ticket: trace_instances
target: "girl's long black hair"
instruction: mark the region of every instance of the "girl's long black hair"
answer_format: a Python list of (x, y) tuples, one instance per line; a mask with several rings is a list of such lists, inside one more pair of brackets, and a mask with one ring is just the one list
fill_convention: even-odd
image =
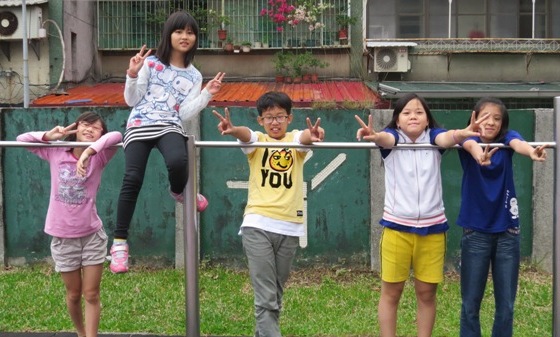
[(166, 21), (163, 28), (160, 41), (156, 51), (156, 55), (161, 62), (168, 66), (170, 65), (170, 59), (172, 50), (171, 39), (171, 35), (176, 30), (190, 28), (197, 38), (194, 45), (184, 56), (184, 62), (185, 66), (189, 66), (193, 62), (198, 46), (198, 41), (199, 27), (197, 22), (192, 15), (184, 11), (178, 11), (171, 14)]

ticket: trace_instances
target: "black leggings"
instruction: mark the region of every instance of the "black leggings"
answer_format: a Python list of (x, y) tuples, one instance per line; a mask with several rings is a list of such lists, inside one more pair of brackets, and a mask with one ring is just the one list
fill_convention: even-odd
[(118, 202), (116, 227), (114, 233), (114, 238), (127, 239), (131, 220), (136, 207), (137, 199), (143, 183), (147, 162), (152, 149), (155, 147), (159, 150), (163, 157), (168, 171), (168, 177), (170, 185), (170, 190), (174, 193), (179, 194), (183, 192), (188, 178), (188, 160), (186, 142), (186, 138), (177, 133), (168, 133), (158, 138), (146, 140), (139, 140), (130, 142), (126, 147), (124, 151), (125, 155), (125, 174), (123, 180)]

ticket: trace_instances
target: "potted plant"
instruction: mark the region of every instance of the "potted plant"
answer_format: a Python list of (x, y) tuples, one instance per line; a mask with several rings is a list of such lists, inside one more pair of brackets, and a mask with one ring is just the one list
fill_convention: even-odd
[(341, 12), (340, 14), (336, 15), (335, 19), (337, 24), (339, 25), (339, 40), (347, 40), (348, 38), (348, 27), (357, 23), (357, 18), (349, 15), (347, 13)]
[(226, 26), (231, 23), (230, 17), (224, 14), (219, 14), (216, 10), (208, 10), (208, 26), (209, 24), (208, 30), (211, 27), (217, 27), (218, 39), (222, 41), (227, 40), (227, 31)]
[(286, 75), (287, 75), (288, 71), (287, 65), (288, 55), (282, 51), (278, 51), (280, 52), (275, 53), (273, 60), (276, 76), (275, 74), (275, 78), (276, 82), (283, 82)]
[(317, 68), (321, 68), (321, 69), (326, 67), (329, 65), (327, 61), (322, 61), (318, 58), (316, 57), (312, 57), (310, 61), (311, 75), (311, 82), (313, 83), (317, 83), (318, 81), (318, 75)]
[(241, 51), (241, 45), (237, 43), (233, 43), (233, 52), (236, 53), (240, 53)]
[(241, 43), (241, 47), (243, 51), (243, 52), (248, 53), (246, 52), (250, 52), (252, 44), (250, 44), (252, 43), (248, 41), (244, 41)]
[(269, 48), (270, 44), (269, 45), (270, 41), (270, 35), (268, 34), (264, 34), (262, 37), (262, 47), (265, 48)]
[(311, 80), (311, 75), (309, 71), (313, 57), (313, 54), (309, 51), (308, 51), (294, 55), (294, 65), (296, 76), (299, 77), (301, 76), (304, 83), (309, 83)]
[(226, 41), (223, 46), (224, 51), (228, 52), (232, 52), (234, 49), (234, 47), (233, 42), (231, 38), (227, 38)]
[(293, 74), (293, 83), (301, 83), (303, 80), (303, 76), (308, 66), (307, 64), (309, 57), (308, 51), (304, 53), (290, 54), (290, 61), (291, 67)]

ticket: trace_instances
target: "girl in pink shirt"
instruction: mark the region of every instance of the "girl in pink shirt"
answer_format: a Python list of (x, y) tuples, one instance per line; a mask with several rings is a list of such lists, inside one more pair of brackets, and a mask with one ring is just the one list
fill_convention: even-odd
[[(57, 126), (49, 131), (23, 133), (17, 137), (17, 141), (44, 143), (61, 140), (76, 142), (91, 142), (90, 147), (32, 147), (27, 149), (49, 163), (51, 178), (50, 200), (46, 218), (44, 232), (52, 236), (51, 253), (55, 266), (55, 270), (60, 273), (66, 288), (66, 302), (70, 316), (79, 336), (96, 337), (100, 318), (100, 287), (103, 265), (107, 251), (107, 238), (96, 208), (96, 197), (101, 181), (102, 171), (118, 149), (115, 145), (123, 141), (120, 132), (108, 132), (105, 122), (95, 112), (83, 112), (75, 122), (66, 127)], [(85, 300), (85, 323), (82, 309), (82, 295)]]

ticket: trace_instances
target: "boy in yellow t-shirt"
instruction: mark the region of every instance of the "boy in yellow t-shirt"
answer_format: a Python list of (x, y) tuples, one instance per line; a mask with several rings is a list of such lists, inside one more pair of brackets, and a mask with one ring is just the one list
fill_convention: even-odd
[[(254, 301), (256, 322), (255, 337), (281, 337), (279, 321), (283, 292), (298, 245), (299, 237), (305, 234), (303, 223), (304, 216), (303, 201), (303, 170), (304, 160), (309, 149), (303, 148), (290, 148), (246, 147), (241, 150), (247, 155), (250, 171), (249, 179), (248, 198), (240, 231), (244, 250), (247, 257), (249, 270), (254, 292)], [(220, 121), (218, 128), (222, 135), (230, 135), (238, 139), (241, 144), (248, 144), (256, 142), (275, 142), (305, 144), (322, 141), (324, 137), (324, 131), (320, 126), (320, 118), (313, 125), (307, 117), (307, 129), (286, 131), (294, 116), (291, 114), (292, 102), (289, 96), (282, 92), (267, 92), (257, 100), (258, 122), (264, 129), (266, 133), (254, 131), (244, 126), (234, 126), (230, 119), (229, 111), (225, 107), (225, 117), (214, 110), (214, 114)]]

